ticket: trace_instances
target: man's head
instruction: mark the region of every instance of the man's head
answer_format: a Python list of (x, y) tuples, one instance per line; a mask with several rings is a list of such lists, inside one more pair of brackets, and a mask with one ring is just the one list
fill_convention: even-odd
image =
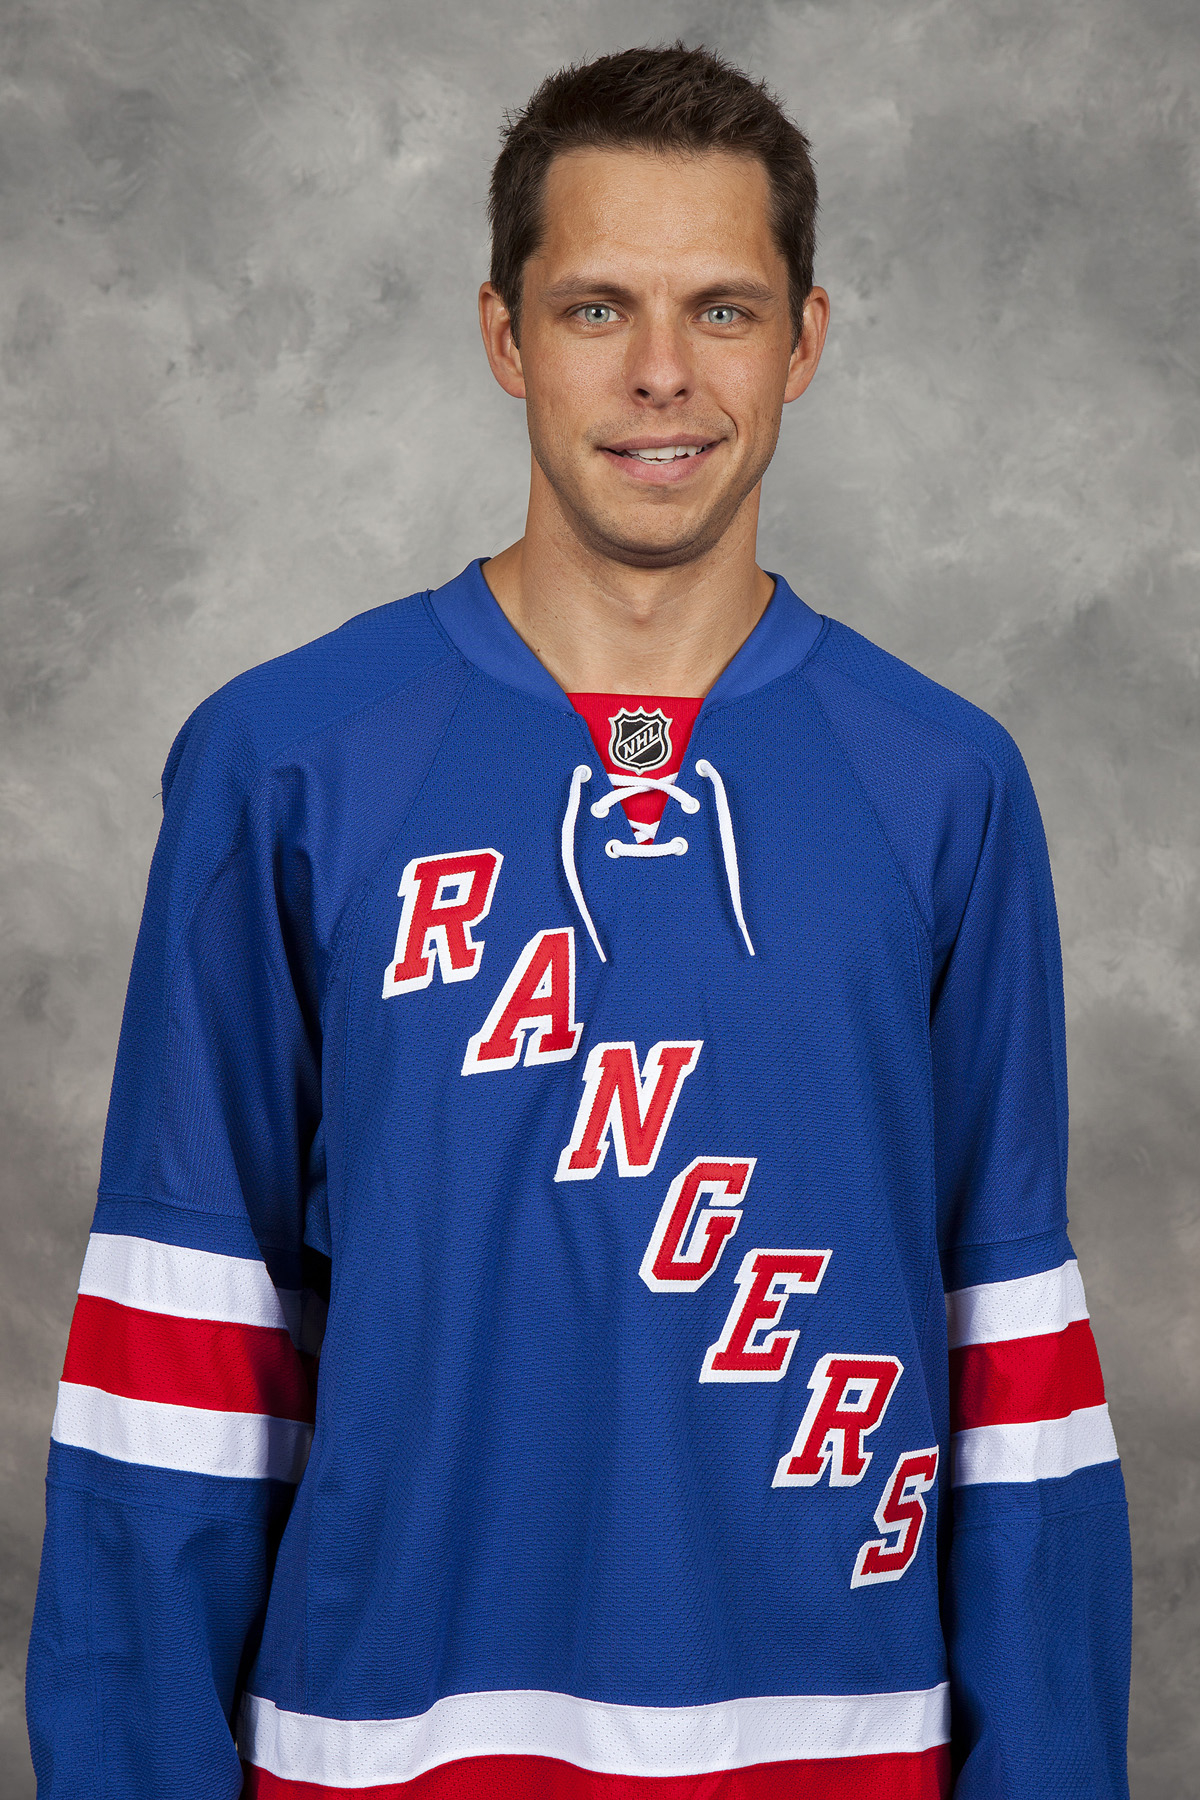
[(720, 151), (760, 161), (768, 179), (770, 225), (778, 249), (787, 264), (790, 314), (794, 339), (800, 335), (804, 302), (812, 287), (818, 198), (809, 141), (786, 115), (768, 90), (704, 48), (635, 48), (547, 76), (524, 109), (510, 118), (492, 175), (488, 210), (492, 228), (491, 283), (508, 308), (518, 342), (524, 268), (541, 243), (545, 227), (544, 201), (547, 174), (554, 157), (575, 149), (636, 150), (676, 155)]
[(526, 399), (534, 462), (534, 500), (552, 501), (564, 520), (595, 552), (651, 568), (691, 560), (716, 543), (757, 487), (774, 449), (782, 404), (802, 392), (817, 367), (827, 316), (827, 297), (811, 285), (817, 192), (806, 140), (763, 87), (707, 52), (676, 47), (627, 51), (550, 77), (510, 125), (491, 180), (492, 276), (481, 292), (481, 317), (491, 365), (505, 390)]

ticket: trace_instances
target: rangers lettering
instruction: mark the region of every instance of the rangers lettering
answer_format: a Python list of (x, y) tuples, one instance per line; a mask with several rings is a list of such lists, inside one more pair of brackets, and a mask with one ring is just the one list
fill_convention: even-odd
[(503, 855), (492, 848), (414, 858), (405, 867), (397, 893), (404, 901), (393, 960), (385, 971), (383, 998), (427, 987), (432, 981), (435, 954), (443, 983), (466, 981), (477, 973), (484, 945), (472, 937), (471, 928), (488, 915)]
[(461, 1074), (512, 1069), (520, 1062), (523, 1046), (525, 1066), (566, 1061), (574, 1057), (584, 1027), (574, 1019), (575, 995), (575, 951), (573, 927), (541, 931), (526, 945), (479, 1032), (469, 1039)]
[(830, 1486), (852, 1486), (860, 1482), (873, 1455), (862, 1448), (862, 1439), (879, 1426), (904, 1365), (895, 1357), (829, 1353), (819, 1360), (808, 1383), (812, 1397), (790, 1451), (779, 1461), (772, 1485), (816, 1486), (828, 1466)]
[[(697, 1290), (715, 1270), (726, 1243), (738, 1227), (741, 1216), (740, 1208), (756, 1159), (723, 1160), (701, 1157), (694, 1160), (672, 1181), (640, 1267), (640, 1277), (653, 1292), (691, 1293)], [(712, 1204), (700, 1206), (701, 1198), (711, 1199)]]
[(736, 1279), (739, 1292), (731, 1308), (719, 1339), (706, 1350), (699, 1378), (701, 1382), (779, 1381), (786, 1373), (800, 1330), (768, 1331), (778, 1324), (790, 1294), (817, 1292), (831, 1256), (831, 1251), (753, 1249), (749, 1250), (743, 1258)]
[(874, 1514), (875, 1523), (885, 1537), (864, 1543), (859, 1550), (851, 1580), (851, 1588), (898, 1580), (913, 1561), (922, 1536), (927, 1510), (923, 1496), (933, 1486), (938, 1466), (938, 1447), (902, 1454), (898, 1459)]
[(620, 1176), (643, 1176), (653, 1171), (685, 1077), (694, 1070), (703, 1040), (675, 1042), (660, 1041), (650, 1048), (639, 1076), (633, 1042), (604, 1042), (592, 1047), (584, 1069), (584, 1090), (570, 1141), (560, 1154), (555, 1180), (593, 1179), (603, 1166), (611, 1135)]

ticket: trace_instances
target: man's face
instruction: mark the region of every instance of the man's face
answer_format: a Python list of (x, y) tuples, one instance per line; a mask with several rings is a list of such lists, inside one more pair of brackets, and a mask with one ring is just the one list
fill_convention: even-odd
[(597, 553), (650, 568), (689, 561), (715, 545), (761, 478), (775, 449), (783, 402), (803, 390), (815, 369), (812, 320), (794, 352), (786, 265), (770, 230), (768, 176), (759, 160), (721, 152), (669, 156), (635, 150), (582, 150), (559, 155), (549, 167), (545, 189), (543, 242), (524, 270), (519, 352), (510, 353), (524, 389), (537, 484), (539, 472), (578, 535)]

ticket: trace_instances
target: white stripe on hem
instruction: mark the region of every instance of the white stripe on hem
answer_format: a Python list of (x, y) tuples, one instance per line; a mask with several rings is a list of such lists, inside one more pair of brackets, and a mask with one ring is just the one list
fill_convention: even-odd
[(1052, 1270), (1032, 1276), (968, 1287), (947, 1293), (946, 1300), (949, 1348), (1059, 1333), (1071, 1323), (1089, 1318), (1077, 1261), (1071, 1260)]
[(419, 1716), (384, 1720), (339, 1720), (280, 1710), (268, 1699), (245, 1695), (238, 1736), (240, 1755), (281, 1779), (349, 1789), (407, 1782), (429, 1770), (460, 1759), (492, 1755), (526, 1755), (553, 1758), (593, 1772), (648, 1777), (690, 1776), (778, 1761), (919, 1753), (949, 1740), (949, 1689), (945, 1682), (928, 1690), (883, 1694), (752, 1697), (694, 1706), (652, 1707), (603, 1703), (536, 1689), (448, 1695)]
[(1117, 1460), (1118, 1452), (1106, 1403), (1095, 1407), (1080, 1409), (1061, 1419), (1024, 1423), (981, 1426), (958, 1432), (952, 1439), (954, 1487), (987, 1483), (1022, 1483), (1065, 1477), (1084, 1467)]
[(304, 1472), (313, 1430), (305, 1423), (254, 1413), (228, 1413), (117, 1396), (91, 1386), (60, 1381), (51, 1437), (58, 1442), (124, 1462), (229, 1478), (274, 1479), (296, 1484)]

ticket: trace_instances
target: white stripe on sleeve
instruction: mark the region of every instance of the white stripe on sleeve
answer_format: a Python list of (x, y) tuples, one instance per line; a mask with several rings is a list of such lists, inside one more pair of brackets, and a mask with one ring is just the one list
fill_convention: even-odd
[(1059, 1333), (1071, 1323), (1089, 1317), (1077, 1262), (1070, 1259), (1056, 1269), (1031, 1276), (963, 1288), (946, 1294), (949, 1348)]
[[(180, 1317), (288, 1329), (283, 1295), (275, 1288), (264, 1262), (121, 1235), (94, 1233), (89, 1241), (78, 1291), (137, 1309)], [(291, 1297), (298, 1322), (299, 1294)]]
[(952, 1440), (953, 1486), (1024, 1482), (1065, 1477), (1084, 1467), (1117, 1460), (1118, 1452), (1106, 1404), (1075, 1411), (1064, 1418), (1026, 1423), (986, 1425), (958, 1432)]
[(215, 1476), (254, 1479), (271, 1478), (296, 1484), (304, 1471), (312, 1435), (310, 1425), (254, 1413), (230, 1413), (129, 1398), (80, 1384), (61, 1381), (51, 1435), (54, 1440), (124, 1462)]

